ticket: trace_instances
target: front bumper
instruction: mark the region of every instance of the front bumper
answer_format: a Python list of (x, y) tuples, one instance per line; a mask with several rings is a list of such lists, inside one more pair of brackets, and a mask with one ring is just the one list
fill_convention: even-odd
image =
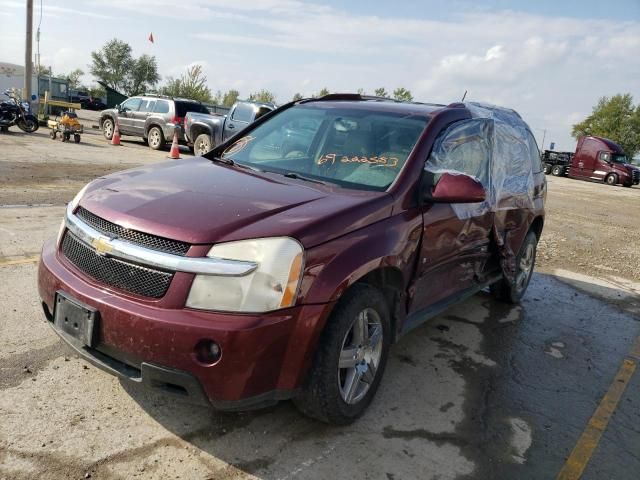
[[(57, 333), (82, 356), (98, 367), (122, 378), (173, 394), (195, 403), (209, 403), (218, 409), (239, 410), (262, 407), (293, 396), (303, 380), (312, 359), (319, 333), (333, 304), (305, 305), (260, 315), (216, 313), (183, 308), (161, 308), (156, 304), (114, 291), (96, 284), (63, 258), (56, 250), (54, 241), (48, 241), (43, 248), (38, 274), (39, 291), (47, 319), (52, 322), (56, 292), (61, 291), (98, 310), (97, 343), (92, 349), (56, 329)], [(212, 366), (196, 361), (195, 347), (202, 339), (215, 341), (221, 348), (221, 358)]]

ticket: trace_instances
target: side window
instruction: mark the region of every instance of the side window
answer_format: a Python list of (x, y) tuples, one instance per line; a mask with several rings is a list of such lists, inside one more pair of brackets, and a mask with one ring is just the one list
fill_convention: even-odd
[(122, 110), (135, 111), (137, 111), (141, 103), (142, 99), (140, 98), (131, 98), (123, 102), (121, 106)]
[(604, 162), (610, 162), (611, 158), (611, 156), (609, 152), (600, 152), (599, 155), (599, 159)]
[(157, 100), (154, 107), (153, 111), (156, 113), (160, 113), (162, 114), (169, 113), (170, 108), (169, 103), (168, 101), (162, 100)]
[(489, 185), (489, 177), (491, 154), (491, 143), (493, 124), (491, 119), (473, 119), (457, 122), (442, 132), (436, 140), (430, 156), (426, 164), (425, 168), (436, 173), (443, 170), (455, 171), (464, 173), (478, 179), (484, 186)]
[(244, 104), (238, 104), (235, 109), (232, 115), (232, 120), (240, 122), (249, 123), (251, 120), (253, 115), (254, 109), (252, 105)]
[(531, 162), (532, 168), (532, 173), (539, 173), (543, 171), (540, 153), (535, 139), (531, 132), (527, 131), (527, 140), (529, 153), (529, 157)]
[(156, 101), (155, 99), (143, 99), (140, 106), (138, 111), (141, 112), (153, 112)]

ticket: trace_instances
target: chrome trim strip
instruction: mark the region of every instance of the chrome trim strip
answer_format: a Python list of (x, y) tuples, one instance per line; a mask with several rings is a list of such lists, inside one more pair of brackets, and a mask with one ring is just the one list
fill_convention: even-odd
[[(96, 230), (73, 214), (73, 210), (69, 204), (65, 216), (65, 223), (67, 228), (84, 243), (103, 255), (140, 264), (144, 266), (153, 267), (164, 270), (208, 275), (229, 276), (243, 276), (252, 272), (257, 268), (257, 264), (253, 262), (204, 257), (185, 257), (153, 250), (115, 238), (113, 239)], [(100, 245), (100, 252), (95, 246)]]

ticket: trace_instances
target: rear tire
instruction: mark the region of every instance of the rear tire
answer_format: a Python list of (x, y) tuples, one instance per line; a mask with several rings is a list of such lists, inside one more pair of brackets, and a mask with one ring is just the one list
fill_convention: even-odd
[(549, 174), (550, 174), (552, 169), (552, 165), (547, 163), (545, 163), (544, 166), (544, 173), (548, 175)]
[(529, 231), (525, 238), (520, 250), (516, 258), (516, 274), (513, 282), (509, 282), (504, 278), (490, 286), (490, 290), (494, 298), (509, 303), (514, 304), (519, 303), (525, 293), (534, 270), (538, 240), (536, 235), (533, 231)]
[(194, 145), (194, 154), (198, 156), (202, 156), (212, 149), (212, 144), (210, 136), (206, 133), (201, 133), (196, 139)]
[(610, 174), (605, 177), (605, 183), (610, 186), (614, 186), (618, 183), (618, 179), (616, 174)]
[(554, 165), (550, 173), (554, 176), (562, 176), (564, 172), (564, 168), (563, 167), (559, 165)]
[(160, 150), (164, 147), (165, 143), (164, 135), (163, 135), (162, 131), (159, 127), (155, 126), (148, 131), (147, 138), (148, 144), (151, 149), (156, 150)]
[(81, 139), (81, 136), (78, 134), (74, 134), (74, 141), (76, 144), (80, 143)]
[(300, 395), (293, 400), (297, 408), (306, 415), (326, 423), (344, 425), (351, 423), (364, 413), (374, 396), (384, 372), (391, 338), (391, 326), (389, 308), (383, 294), (375, 287), (365, 284), (358, 284), (350, 288), (334, 309), (320, 338), (314, 361)]
[(57, 139), (56, 138), (56, 132), (55, 130), (51, 130), (50, 133), (50, 138), (53, 140)]

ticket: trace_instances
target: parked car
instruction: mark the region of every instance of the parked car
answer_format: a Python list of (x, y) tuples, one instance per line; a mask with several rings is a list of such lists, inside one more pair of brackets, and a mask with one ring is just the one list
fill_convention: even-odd
[(227, 115), (213, 115), (204, 113), (192, 112), (187, 113), (185, 121), (185, 136), (188, 145), (193, 147), (195, 155), (203, 155), (219, 144), (240, 132), (251, 123), (275, 109), (275, 105), (270, 103), (262, 103), (246, 101), (237, 101)]
[(102, 100), (94, 98), (91, 98), (82, 102), (81, 102), (83, 110), (84, 109), (95, 111), (103, 110), (107, 108), (107, 106)]
[(630, 160), (626, 157), (621, 147), (609, 139), (593, 136), (583, 136), (578, 141), (575, 153), (567, 152), (555, 152), (547, 150), (543, 153), (542, 158), (545, 173), (550, 173), (555, 176), (567, 176), (578, 179), (594, 181), (601, 181), (609, 185), (621, 184), (626, 187), (631, 187), (640, 183), (640, 169), (632, 165)]
[(101, 112), (100, 125), (104, 135), (109, 140), (113, 137), (115, 123), (117, 119), (120, 134), (140, 137), (147, 142), (150, 148), (156, 150), (162, 149), (167, 141), (171, 141), (177, 130), (179, 143), (185, 143), (184, 132), (184, 119), (188, 112), (208, 113), (205, 106), (198, 102), (193, 100), (153, 95), (133, 96), (112, 109), (108, 109)]
[(291, 398), (303, 412), (322, 421), (345, 425), (364, 412), (379, 387), (391, 345), (406, 333), (456, 303), (488, 286), (498, 299), (517, 303), (525, 294), (535, 264), (537, 243), (543, 229), (546, 186), (536, 142), (525, 122), (512, 110), (474, 104), (435, 105), (374, 100), (354, 94), (337, 94), (290, 103), (261, 118), (202, 157), (152, 165), (100, 177), (83, 188), (68, 206), (59, 235), (44, 244), (37, 278), (45, 316), (56, 332), (84, 358), (110, 373), (193, 402), (229, 410), (257, 408)]

